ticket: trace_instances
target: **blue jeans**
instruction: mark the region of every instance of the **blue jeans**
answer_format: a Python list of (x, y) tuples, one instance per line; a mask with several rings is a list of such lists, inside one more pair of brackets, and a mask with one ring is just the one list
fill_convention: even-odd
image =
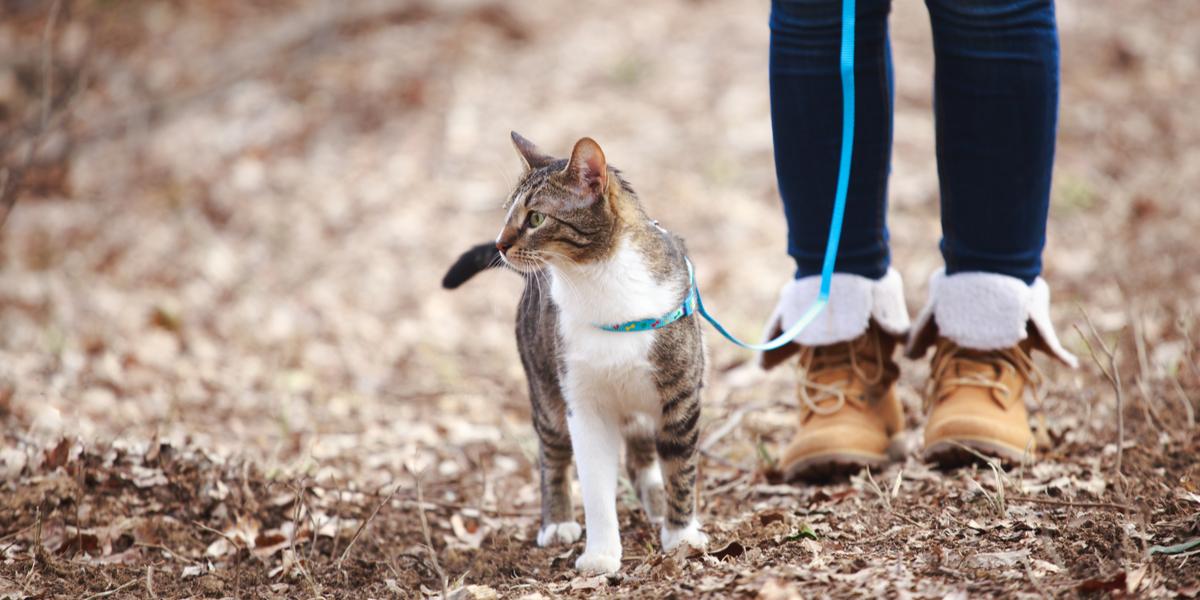
[[(942, 231), (941, 250), (948, 274), (969, 271), (1000, 273), (1032, 283), (1041, 272), (1055, 141), (1059, 78), (1059, 53), (1053, 0), (926, 0), (932, 26), (935, 57), (934, 104)], [(840, 151), (842, 100), (839, 74), (840, 0), (773, 0), (771, 13), (770, 86), (776, 172), (789, 229), (789, 253), (797, 261), (797, 278), (820, 273), (834, 198)], [(855, 85), (857, 92), (856, 128), (844, 227), (835, 270), (878, 279), (885, 274), (890, 263), (886, 220), (887, 188), (892, 142), (894, 83), (887, 21), (891, 0), (857, 0)]]

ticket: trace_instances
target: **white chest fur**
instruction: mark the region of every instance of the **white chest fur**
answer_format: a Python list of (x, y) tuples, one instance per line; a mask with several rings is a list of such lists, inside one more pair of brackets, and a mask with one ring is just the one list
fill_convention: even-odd
[(661, 283), (655, 281), (641, 255), (627, 243), (622, 243), (610, 260), (584, 266), (552, 267), (551, 293), (560, 313), (559, 325), (567, 371), (564, 381), (564, 394), (572, 408), (593, 407), (609, 415), (632, 416), (631, 412), (657, 414), (658, 403), (652, 377), (652, 366), (649, 355), (656, 332), (612, 332), (599, 329), (594, 324), (620, 322), (663, 315), (674, 308), (683, 292), (679, 284)]

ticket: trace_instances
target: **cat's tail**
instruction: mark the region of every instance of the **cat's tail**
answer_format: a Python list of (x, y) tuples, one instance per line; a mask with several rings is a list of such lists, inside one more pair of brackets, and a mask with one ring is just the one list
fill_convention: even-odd
[(475, 246), (461, 255), (457, 261), (452, 265), (443, 278), (442, 284), (445, 289), (455, 289), (480, 272), (493, 267), (501, 266), (502, 260), (499, 252), (494, 242), (487, 242)]

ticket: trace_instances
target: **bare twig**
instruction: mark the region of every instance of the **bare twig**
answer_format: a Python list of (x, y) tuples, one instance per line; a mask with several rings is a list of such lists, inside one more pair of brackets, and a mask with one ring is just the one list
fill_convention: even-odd
[(707, 493), (709, 497), (722, 497), (728, 492), (734, 489), (747, 487), (753, 477), (753, 473), (749, 472), (743, 472), (728, 482), (710, 490)]
[[(313, 535), (311, 536), (308, 553), (309, 564), (313, 564), (313, 559), (316, 543), (319, 536), (319, 527), (314, 512), (308, 502), (307, 493), (298, 497), (298, 500), (303, 503), (303, 508), (306, 512)], [(336, 545), (339, 529), (338, 524), (335, 524), (334, 531), (334, 540)], [(341, 491), (339, 486), (337, 490), (339, 509), (341, 502)], [(335, 486), (339, 484), (334, 479)]]
[(1020, 465), (1021, 473), (1017, 481), (1013, 481), (1009, 473), (1003, 468), (1003, 464), (995, 458), (988, 456), (969, 446), (957, 442), (953, 443), (962, 450), (974, 456), (988, 466), (993, 473), (996, 491), (993, 495), (989, 493), (980, 484), (967, 476), (968, 481), (975, 483), (987, 498), (989, 502), (999, 513), (1002, 519), (1007, 516), (1007, 500), (1006, 487), (1011, 486), (1016, 493), (1022, 492), (1022, 485), (1018, 482), (1023, 481), (1023, 470), (1026, 462), (1032, 454), (1033, 440), (1029, 441), (1023, 451), (1022, 458)]
[(31, 564), (30, 569), (25, 578), (25, 584), (30, 583), (36, 568), (39, 562), (39, 558), (44, 552), (42, 545), (42, 522), (41, 503), (36, 507), (33, 546), (31, 550)]
[(320, 591), (314, 579), (309, 570), (296, 552), (296, 538), (300, 530), (301, 511), (306, 511), (311, 523), (312, 532), (311, 537), (313, 542), (310, 546), (309, 560), (311, 564), (311, 551), (319, 534), (317, 526), (305, 498), (307, 488), (304, 479), (296, 483), (296, 498), (293, 516), (293, 532), (289, 540), (289, 549), (292, 553), (296, 564), (305, 580), (308, 584), (313, 597), (320, 597)]
[(1181, 401), (1185, 411), (1187, 420), (1187, 430), (1190, 431), (1195, 428), (1196, 422), (1195, 412), (1190, 399), (1187, 395), (1181, 384), (1177, 378), (1172, 378), (1172, 383)]
[(206, 525), (199, 521), (192, 521), (193, 526), (203, 530), (217, 535), (223, 538), (232, 546), (236, 549), (242, 547), (239, 543), (231, 537), (225, 533)]
[(1155, 398), (1150, 385), (1153, 378), (1149, 364), (1144, 320), (1140, 314), (1134, 314), (1132, 308), (1129, 312), (1129, 318), (1133, 326), (1134, 342), (1138, 368), (1138, 372), (1135, 378), (1135, 383), (1150, 421), (1161, 431), (1170, 433), (1170, 429), (1163, 421), (1155, 407)]
[(137, 547), (159, 550), (165, 552), (175, 558), (186, 562), (190, 564), (200, 564), (195, 560), (183, 555), (181, 555), (162, 545), (153, 544), (141, 542), (136, 542), (133, 544)]
[(449, 598), (448, 579), (438, 560), (437, 553), (433, 546), (431, 533), (423, 506), (424, 502), (421, 482), (419, 476), (410, 465), (407, 469), (414, 479), (418, 505), (417, 510), (425, 543), (430, 554), (434, 569), (437, 571), (442, 585), (442, 598)]
[(138, 583), (140, 578), (135, 577), (118, 587), (107, 591), (94, 594), (86, 597), (84, 600), (92, 600), (109, 596), (114, 595)]
[(849, 540), (849, 543), (860, 545), (871, 545), (890, 538), (899, 532), (902, 531), (905, 525), (895, 525), (885, 532), (867, 539), (859, 540)]
[[(335, 510), (333, 520), (333, 546), (329, 557), (339, 556), (341, 533), (341, 515), (343, 508), (343, 492), (340, 484), (335, 477), (333, 478), (336, 494)], [(315, 545), (316, 536), (313, 537), (313, 544)]]
[[(37, 526), (36, 520), (35, 522), (13, 531), (1, 537), (0, 538), (0, 542), (6, 542), (32, 529)], [(0, 549), (0, 555), (3, 555), (3, 550), (6, 550), (8, 546)]]
[(867, 481), (871, 489), (876, 493), (887, 510), (893, 516), (898, 517), (913, 525), (921, 526), (916, 520), (906, 514), (896, 511), (892, 503), (892, 499), (897, 496), (900, 484), (902, 480), (902, 471), (899, 473), (890, 493), (886, 491), (874, 480), (869, 467), (866, 468)]
[(762, 403), (753, 403), (740, 408), (726, 418), (725, 422), (721, 426), (709, 433), (699, 445), (701, 452), (705, 452), (711, 449), (720, 440), (738, 427), (747, 413), (751, 411), (755, 411), (763, 408)]
[[(220, 536), (234, 548), (235, 584), (235, 598), (240, 597), (241, 551), (244, 547), (231, 537), (223, 532), (212, 528), (198, 521), (192, 521), (193, 525), (201, 529)], [(254, 556), (251, 552), (250, 556)]]
[(755, 471), (753, 467), (745, 467), (737, 464), (724, 457), (717, 454), (709, 450), (700, 450), (700, 454), (707, 459), (723, 466), (737, 471), (743, 473), (752, 473)]
[(1194, 351), (1196, 347), (1191, 338), (1191, 334), (1190, 329), (1193, 322), (1193, 316), (1190, 311), (1187, 311), (1176, 320), (1176, 326), (1180, 333), (1184, 339), (1185, 344), (1184, 348), (1185, 362), (1193, 373), (1196, 378), (1200, 379), (1200, 366), (1193, 357)]
[(1045, 498), (1029, 497), (1013, 497), (1008, 500), (1015, 502), (1024, 502), (1057, 506), (1080, 508), (1103, 508), (1116, 510), (1120, 510), (1126, 512), (1133, 512), (1133, 508), (1129, 506), (1121, 504), (1105, 502), (1081, 501), (1068, 501)]
[(153, 565), (148, 565), (146, 570), (145, 581), (145, 585), (147, 592), (151, 598), (157, 599), (157, 595), (154, 590), (153, 581)]
[[(996, 480), (996, 493), (988, 492), (984, 486), (965, 472), (961, 475), (967, 483), (973, 485), (976, 490), (986, 499), (988, 504), (997, 514), (999, 518), (1005, 519), (1007, 507), (1004, 495), (1004, 489), (998, 474)], [(993, 471), (994, 475), (997, 472)]]
[(52, 38), (61, 8), (62, 0), (54, 0), (50, 7), (46, 24), (43, 31), (42, 50), (42, 62), (43, 86), (41, 104), (40, 129), (44, 132), (49, 124), (51, 109), (51, 102), (53, 86), (53, 42)]
[(433, 507), (458, 510), (472, 510), (500, 517), (512, 517), (516, 518), (527, 517), (536, 517), (541, 514), (533, 510), (522, 511), (518, 510), (513, 510), (493, 509), (476, 506), (469, 506), (463, 503), (427, 500), (420, 501), (411, 500), (403, 502), (407, 506), (413, 506), (421, 508)]
[(870, 467), (865, 468), (867, 482), (870, 487), (876, 494), (884, 506), (889, 512), (893, 512), (890, 495), (883, 490), (873, 478)]
[(1115, 345), (1111, 348), (1106, 344), (1100, 335), (1086, 310), (1080, 307), (1091, 334), (1101, 351), (1107, 359), (1107, 367), (1100, 359), (1088, 335), (1075, 323), (1075, 328), (1080, 335), (1088, 350), (1091, 357), (1103, 375), (1113, 387), (1115, 395), (1118, 436), (1117, 445), (1117, 455), (1115, 467), (1118, 478), (1122, 476), (1122, 469), (1124, 442), (1125, 437), (1123, 408), (1124, 402), (1120, 373), (1117, 367), (1117, 354), (1120, 348)]
[(399, 487), (399, 483), (393, 486), (391, 491), (375, 508), (369, 517), (361, 523), (337, 561), (337, 567), (340, 569), (344, 561), (349, 555), (355, 543), (367, 526), (372, 522), (384, 505), (388, 504), (394, 496)]

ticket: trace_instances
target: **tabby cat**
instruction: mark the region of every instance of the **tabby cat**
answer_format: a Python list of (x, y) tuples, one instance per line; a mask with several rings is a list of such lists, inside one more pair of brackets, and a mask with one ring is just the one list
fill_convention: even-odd
[(524, 276), (525, 286), (517, 314), (516, 337), (528, 382), (534, 428), (539, 437), (542, 523), (536, 540), (540, 546), (574, 543), (583, 533), (574, 518), (568, 472), (573, 455), (581, 483), (587, 533), (586, 548), (574, 565), (585, 573), (615, 573), (620, 567), (622, 551), (616, 506), (619, 458), (624, 440), (627, 473), (651, 522), (661, 527), (662, 546), (669, 551), (682, 544), (703, 548), (708, 541), (695, 516), (700, 400), (706, 361), (699, 317), (690, 313), (661, 328), (629, 332), (608, 331), (598, 327), (666, 315), (688, 302), (691, 285), (683, 242), (648, 218), (634, 191), (607, 162), (601, 148), (590, 137), (577, 141), (568, 160), (544, 156), (532, 143), (514, 132), (511, 137), (525, 170), (508, 200), (506, 221), (495, 243), (482, 244), (465, 253), (446, 275), (443, 285), (453, 289), (480, 271), (503, 263)]

